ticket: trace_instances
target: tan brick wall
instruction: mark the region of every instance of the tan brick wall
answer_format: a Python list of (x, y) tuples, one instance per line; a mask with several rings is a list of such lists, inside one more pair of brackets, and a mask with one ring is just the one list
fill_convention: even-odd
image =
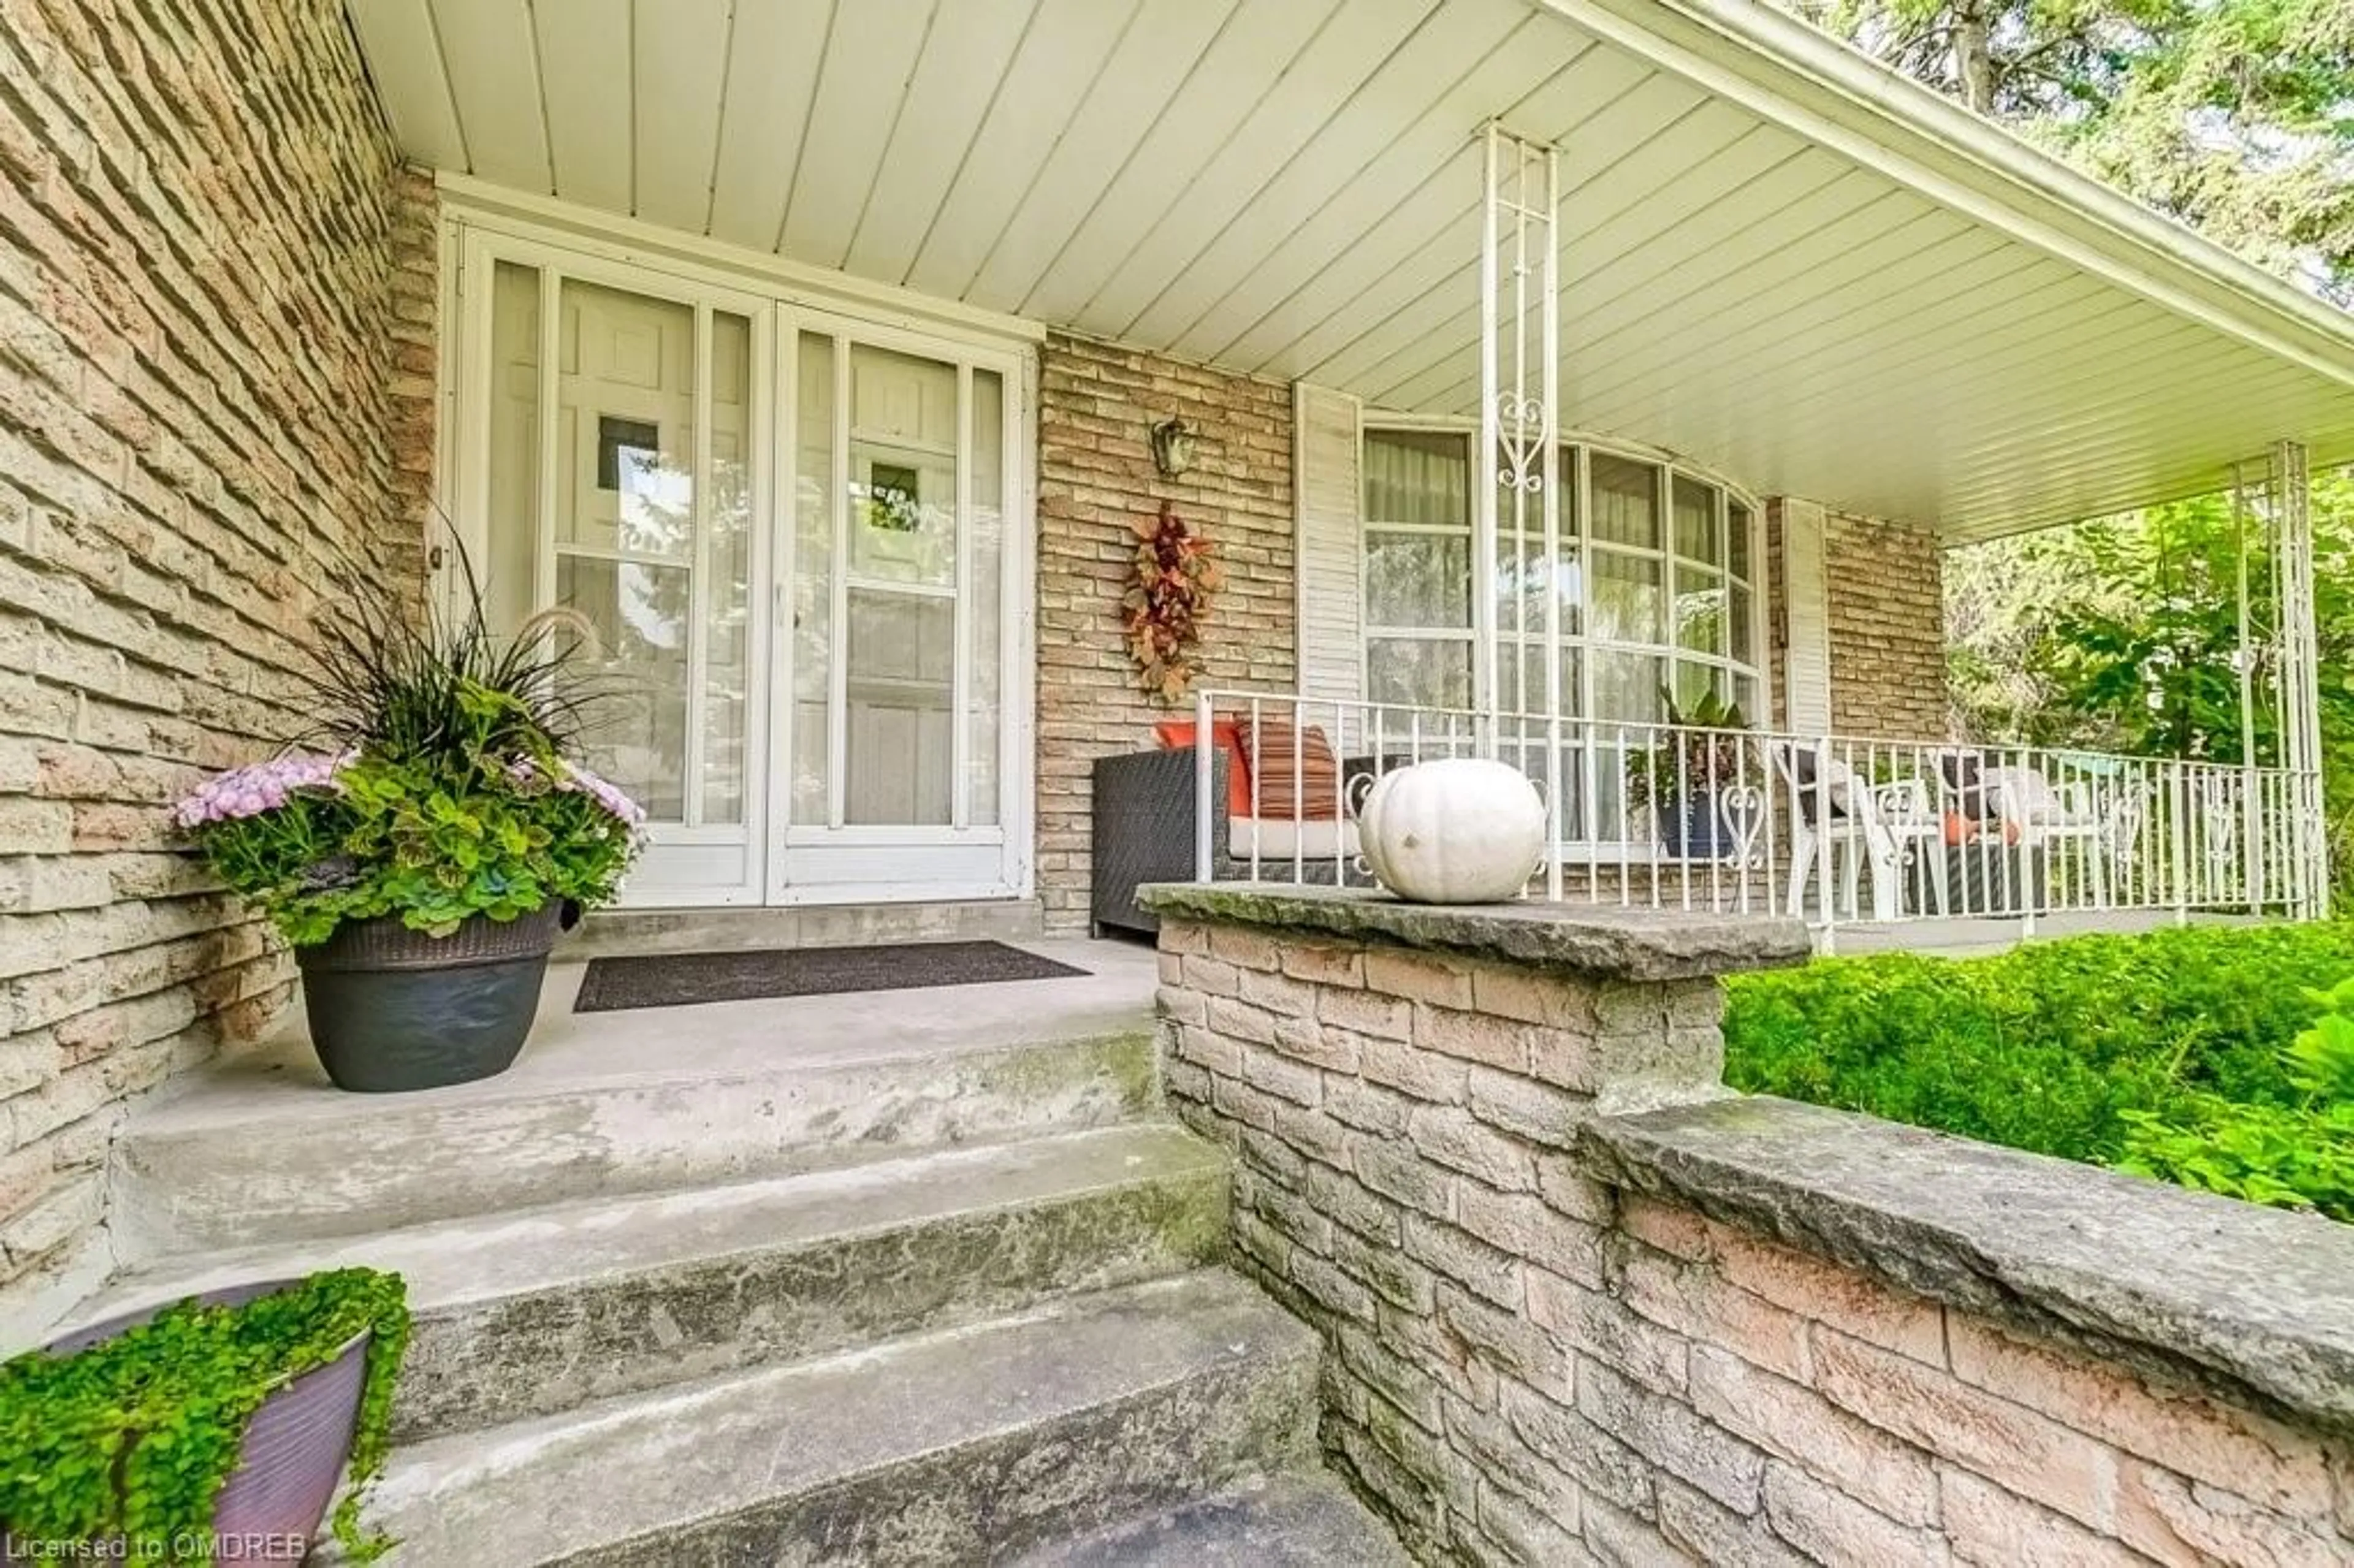
[[(1060, 334), (1042, 348), (1039, 479), (1037, 882), (1050, 931), (1070, 933), (1087, 927), (1090, 867), (1090, 767), (1095, 757), (1149, 746), (1150, 724), (1170, 712), (1136, 690), (1119, 608), (1133, 568), (1134, 521), (1153, 516), (1165, 498), (1213, 541), (1227, 575), (1205, 630), (1204, 683), (1213, 687), (1290, 692), (1295, 683), (1296, 581), (1293, 548), (1291, 394), (1288, 384), (1219, 372)], [(1147, 440), (1151, 426), (1176, 415), (1200, 433), (1193, 469), (1181, 480), (1164, 481), (1155, 472)]]
[(1236, 1154), (1235, 1229), (1240, 1265), (1325, 1338), (1323, 1439), (1331, 1459), (1387, 1512), (1421, 1561), (1462, 1563), (2021, 1564), (2325, 1564), (2354, 1561), (2354, 1472), (2347, 1442), (2038, 1340), (1693, 1213), (1606, 1185), (1579, 1150), (1578, 1128), (1615, 1106), (1707, 1092), (1720, 1062), (1713, 980), (1629, 984), (1235, 925), (1168, 923), (1161, 933), (1165, 1083), (1179, 1117)]
[(206, 769), (258, 759), (301, 723), (286, 675), (315, 617), (333, 610), (332, 563), (349, 558), (372, 585), (415, 584), (430, 459), (435, 291), (431, 186), (401, 169), (336, 1), (14, 0), (0, 10), (0, 1323), (32, 1318), (67, 1288), (101, 1210), (101, 1164), (127, 1098), (262, 1023), (289, 998), (288, 968), (258, 926), (175, 852), (164, 805)]
[[(1827, 509), (1825, 547), (1834, 729), (1847, 736), (1911, 740), (1944, 739), (1948, 733), (1941, 548), (1931, 531)], [(1778, 498), (1767, 503), (1768, 622), (1776, 726), (1787, 726), (1787, 593), (1782, 554), (1782, 504)]]
[(1907, 740), (1945, 738), (1947, 731), (1941, 548), (1931, 531), (1831, 510), (1826, 515), (1826, 546), (1834, 728), (1843, 735)]

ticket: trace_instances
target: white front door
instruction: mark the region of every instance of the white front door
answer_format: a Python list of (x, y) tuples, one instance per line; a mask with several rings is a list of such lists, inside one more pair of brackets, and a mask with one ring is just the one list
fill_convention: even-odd
[(553, 605), (577, 611), (597, 633), (588, 677), (601, 691), (599, 721), (584, 739), (590, 763), (648, 807), (653, 841), (624, 902), (670, 906), (1008, 896), (1025, 892), (1028, 657), (1019, 596), (1026, 589), (1026, 529), (1007, 527), (1019, 508), (1020, 360), (558, 251), (474, 236), (466, 270), (491, 286), (461, 312), (459, 511), (495, 625), (510, 629)]
[(778, 804), (786, 827), (775, 843), (770, 883), (787, 902), (864, 897), (987, 896), (1017, 891), (1022, 877), (1015, 836), (1006, 830), (1024, 772), (1006, 693), (1014, 686), (1012, 599), (1016, 581), (1005, 523), (1013, 503), (1013, 418), (1003, 369), (866, 338), (852, 323), (804, 322), (793, 334), (794, 497), (790, 573), (790, 786)]

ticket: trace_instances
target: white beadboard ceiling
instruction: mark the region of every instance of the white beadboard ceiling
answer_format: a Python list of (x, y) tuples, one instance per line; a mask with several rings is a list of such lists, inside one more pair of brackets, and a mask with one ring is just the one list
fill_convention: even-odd
[(2296, 301), (2221, 257), (2099, 201), (1976, 125), (1874, 69), (1740, 0), (348, 0), (396, 135), (420, 163), (876, 281), (1225, 366), (1339, 387), (1377, 408), (1465, 414), (1476, 408), (1479, 165), (1474, 132), (1488, 117), (1564, 149), (1561, 302), (1566, 425), (1670, 447), (1754, 486), (1980, 536), (2216, 488), (2227, 464), (2285, 437), (2306, 440), (2317, 463), (2354, 461), (2354, 321)]

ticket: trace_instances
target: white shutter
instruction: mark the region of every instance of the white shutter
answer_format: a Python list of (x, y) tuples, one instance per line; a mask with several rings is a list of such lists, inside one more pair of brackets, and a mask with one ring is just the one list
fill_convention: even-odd
[(1831, 729), (1832, 709), (1824, 509), (1819, 503), (1786, 497), (1781, 501), (1781, 545), (1787, 635), (1783, 664), (1787, 728), (1802, 736), (1827, 736)]
[(1355, 397), (1296, 382), (1294, 473), (1299, 686), (1303, 696), (1353, 702), (1363, 697), (1362, 550), (1359, 403)]

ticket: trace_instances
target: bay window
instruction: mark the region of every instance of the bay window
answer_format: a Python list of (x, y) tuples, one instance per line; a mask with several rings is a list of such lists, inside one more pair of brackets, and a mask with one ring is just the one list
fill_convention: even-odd
[[(1484, 586), (1474, 572), (1472, 436), (1456, 429), (1368, 428), (1362, 436), (1364, 695), (1370, 703), (1416, 708), (1484, 709), (1541, 720), (1552, 707), (1545, 664), (1549, 611), (1559, 626), (1559, 711), (1566, 718), (1632, 725), (1659, 723), (1706, 698), (1735, 704), (1749, 725), (1764, 722), (1759, 519), (1753, 503), (1704, 473), (1664, 459), (1575, 440), (1563, 443), (1556, 470), (1562, 490), (1555, 549), (1548, 559), (1539, 504), (1499, 495), (1493, 569)], [(1582, 745), (1563, 768), (1571, 821), (1592, 819), (1594, 837), (1615, 836), (1621, 816), (1616, 771), (1584, 757)], [(1475, 641), (1494, 637), (1494, 692), (1478, 690)], [(1507, 721), (1506, 749), (1532, 726)], [(1590, 729), (1599, 747), (1616, 744), (1605, 728)]]

